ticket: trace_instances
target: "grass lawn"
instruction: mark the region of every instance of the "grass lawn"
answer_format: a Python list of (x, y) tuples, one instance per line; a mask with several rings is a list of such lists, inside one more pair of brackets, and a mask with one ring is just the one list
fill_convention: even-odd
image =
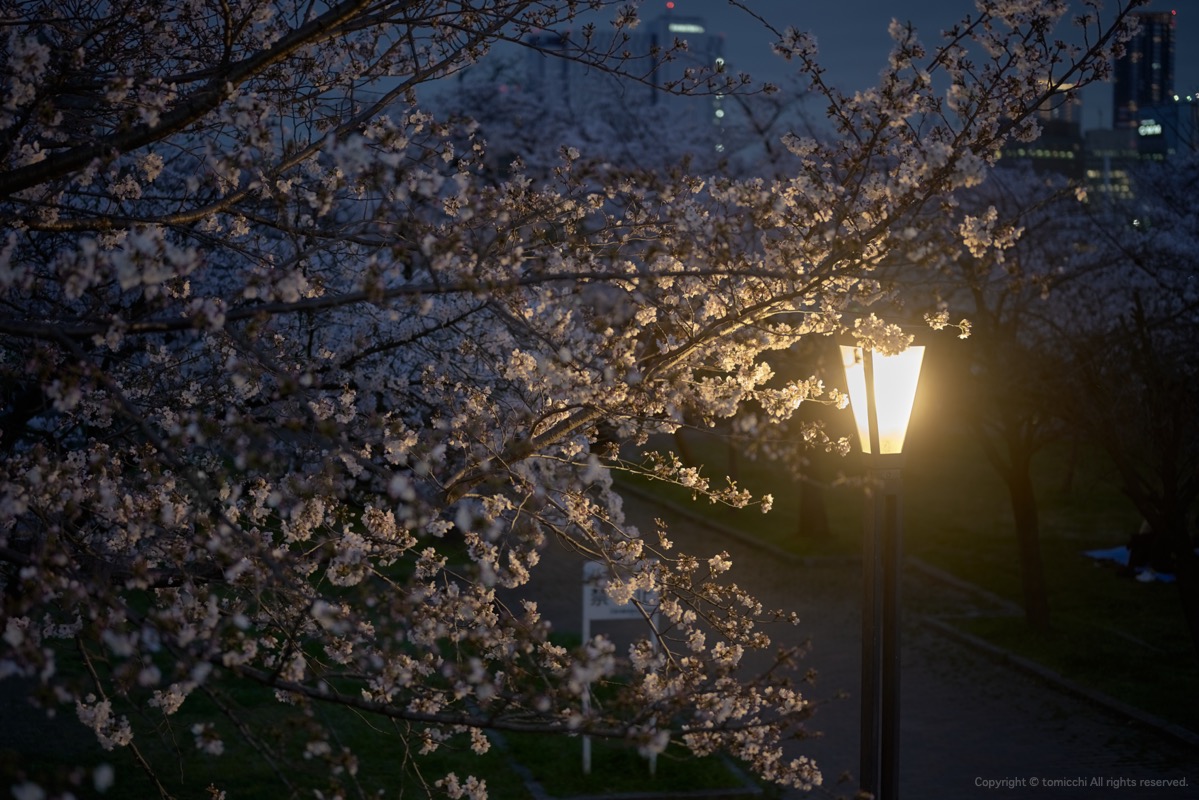
[[(358, 758), (353, 763), (361, 793), (351, 789), (350, 797), (425, 797), (421, 783), (431, 784), (449, 773), (485, 779), (491, 797), (506, 800), (536, 800), (530, 779), (549, 797), (661, 792), (675, 794), (699, 790), (737, 796), (756, 786), (726, 760), (718, 757), (697, 758), (675, 744), (657, 758), (654, 774), (631, 743), (593, 738), (591, 774), (582, 772), (582, 738), (575, 736), (515, 733), (495, 734), (487, 754), (474, 754), (465, 735), (454, 737), (429, 754), (413, 759), (420, 744), (418, 725), (361, 714), (351, 709), (315, 704), (310, 713), (277, 701), (272, 690), (216, 676), (210, 683), (222, 708), (235, 709), (237, 717), (250, 723), (258, 742), (254, 746), (240, 736), (213, 699), (197, 691), (168, 719), (158, 710), (115, 699), (114, 712), (130, 719), (137, 748), (153, 766), (164, 791), (178, 800), (215, 800), (224, 790), (229, 798), (342, 797), (329, 777), (352, 767), (349, 761), (298, 758), (312, 737), (309, 720), (327, 724), (335, 753), (346, 747)], [(146, 800), (161, 797), (160, 789), (139, 765), (130, 747), (101, 751), (93, 735), (79, 723), (70, 709), (62, 709), (53, 721), (28, 706), (24, 696), (33, 686), (11, 679), (0, 684), (0, 786), (18, 785), (29, 779), (55, 796), (67, 792), (78, 798), (98, 797), (92, 777), (100, 765), (112, 766), (114, 781), (102, 796)], [(212, 723), (225, 746), (220, 756), (199, 752), (191, 728), (198, 723)], [(61, 672), (82, 677), (83, 663), (72, 648), (64, 648), (58, 661)], [(273, 768), (258, 747), (286, 754), (290, 760)], [(579, 644), (577, 635), (557, 638), (565, 647)], [(289, 794), (282, 776), (294, 786)]]
[[(747, 778), (719, 757), (697, 758), (675, 745), (658, 757), (654, 774), (632, 744), (593, 739), (591, 774), (582, 772), (582, 739), (578, 737), (510, 733), (493, 737), (494, 744), (486, 755), (474, 755), (460, 737), (420, 760), (420, 771), (429, 783), (452, 771), (462, 778), (472, 774), (486, 780), (491, 797), (507, 800), (534, 800), (526, 779), (532, 779), (551, 797), (655, 792), (728, 791), (729, 798), (745, 792)], [(160, 714), (140, 715), (126, 708), (138, 732), (135, 741), (155, 766), (164, 787), (173, 797), (212, 800), (215, 790), (225, 790), (229, 797), (288, 797), (281, 781), (259, 754), (218, 721), (227, 749), (219, 758), (195, 751), (190, 725), (219, 719), (211, 703), (197, 696), (190, 699), (171, 720), (173, 732), (159, 738), (145, 728)], [(70, 717), (51, 723), (20, 713), (21, 720), (6, 719), (6, 724), (28, 725), (31, 735), (21, 737), (19, 748), (0, 741), (0, 777), (6, 785), (24, 774), (51, 791), (70, 791), (77, 797), (93, 797), (92, 771), (101, 764), (113, 765), (115, 781), (104, 796), (147, 800), (161, 795), (126, 747), (103, 753), (89, 734)], [(350, 747), (360, 758), (358, 777), (365, 797), (425, 796), (412, 772), (404, 768), (408, 757), (400, 725), (376, 718), (366, 718), (342, 709), (323, 709), (319, 713), (331, 722), (339, 743)], [(270, 744), (303, 742), (302, 719), (274, 700), (272, 693), (238, 686), (224, 700), (236, 702)], [(328, 765), (317, 760), (288, 763), (285, 774), (297, 786), (296, 796), (314, 796), (312, 790), (328, 789)]]
[[(290, 796), (279, 777), (254, 748), (241, 739), (208, 699), (196, 693), (171, 717), (169, 730), (155, 709), (133, 709), (114, 705), (134, 726), (136, 743), (155, 768), (165, 790), (180, 800), (210, 800), (215, 796), (209, 787), (228, 792), (228, 798), (285, 798)], [(52, 791), (71, 790), (76, 797), (93, 797), (91, 770), (104, 763), (114, 767), (114, 782), (103, 796), (137, 799), (159, 798), (159, 791), (136, 762), (129, 748), (118, 747), (108, 753), (100, 750), (90, 732), (77, 723), (69, 710), (50, 723), (32, 711), (5, 720), (5, 725), (16, 723), (29, 731), (15, 742), (0, 742), (0, 779), (6, 785), (22, 773)], [(417, 778), (405, 768), (408, 755), (401, 726), (388, 720), (365, 717), (343, 708), (320, 708), (315, 711), (336, 733), (334, 748), (346, 745), (359, 757), (357, 777), (366, 796), (424, 796), (416, 787)], [(471, 752), (461, 736), (420, 761), (420, 769), (429, 783), (448, 773), (485, 776), (493, 797), (533, 800), (518, 772), (511, 767), (509, 756), (495, 747), (482, 757)], [(291, 745), (290, 754), (303, 751), (307, 739), (303, 715), (275, 700), (272, 691), (217, 680), (225, 704), (235, 704), (267, 746)], [(330, 765), (318, 759), (292, 759), (282, 769), (296, 787), (295, 797), (314, 797), (313, 789), (329, 791)], [(198, 752), (190, 726), (200, 722), (213, 722), (226, 745), (220, 757)]]
[(563, 797), (652, 792), (727, 791), (730, 797), (743, 792), (747, 785), (744, 776), (733, 771), (723, 759), (716, 757), (696, 758), (677, 744), (658, 756), (652, 775), (648, 760), (639, 755), (635, 747), (629, 744), (596, 739), (592, 739), (592, 768), (589, 775), (582, 772), (582, 738), (550, 735), (507, 735), (503, 737), (503, 745), (536, 782), (552, 797)]
[[(1072, 457), (1064, 444), (1041, 455), (1035, 465), (1041, 528), (1041, 546), (1048, 589), (1052, 629), (1048, 634), (1033, 634), (1020, 616), (1000, 616), (951, 621), (964, 630), (1035, 661), (1079, 683), (1196, 731), (1199, 721), (1199, 663), (1187, 632), (1177, 585), (1162, 582), (1144, 583), (1119, 575), (1114, 565), (1086, 557), (1084, 551), (1108, 549), (1127, 544), (1141, 519), (1115, 485), (1104, 458), (1083, 448), (1078, 457), (1074, 482), (1068, 493), (1061, 488)], [(960, 435), (941, 444), (939, 457), (923, 462), (923, 472), (905, 476), (905, 544), (910, 554), (1019, 604), (1021, 593), (1016, 540), (1004, 487), (976, 453), (968, 438)]]

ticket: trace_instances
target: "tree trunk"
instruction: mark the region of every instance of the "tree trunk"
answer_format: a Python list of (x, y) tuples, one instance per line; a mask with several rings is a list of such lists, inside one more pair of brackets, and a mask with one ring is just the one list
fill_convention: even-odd
[(1072, 491), (1076, 472), (1079, 449), (1079, 440), (1077, 436), (1072, 436), (1071, 439), (1069, 458), (1060, 488), (1061, 495), (1068, 496)]
[(727, 477), (734, 481), (740, 482), (740, 444), (732, 435), (726, 436), (727, 450)]
[(1173, 558), (1175, 575), (1183, 608), (1184, 617), (1196, 656), (1199, 659), (1199, 560), (1196, 556), (1185, 523), (1185, 514), (1178, 514), (1156, 534), (1166, 539)]
[(797, 533), (800, 538), (828, 538), (831, 533), (824, 493), (825, 475), (823, 454), (813, 453), (812, 457), (806, 460), (802, 472), (799, 477), (799, 504)]
[[(1021, 421), (1006, 416), (996, 439), (991, 438), (980, 421), (975, 419), (973, 427), (986, 456), (1007, 487), (1015, 525), (1023, 603), (1028, 626), (1034, 631), (1046, 631), (1050, 629), (1050, 611), (1039, 538), (1039, 516), (1031, 472), (1031, 461), (1036, 450), (1030, 437), (1023, 436)], [(1004, 443), (1007, 458), (1000, 456), (997, 439)]]
[(1035, 631), (1047, 631), (1050, 627), (1050, 611), (1039, 538), (1039, 516), (1031, 476), (1031, 465), (1028, 459), (1013, 460), (1006, 482), (1008, 486), (1017, 537), (1024, 610), (1028, 626)]
[(688, 442), (681, 427), (674, 432), (675, 449), (680, 459), (684, 466), (691, 467), (696, 466), (696, 462)]

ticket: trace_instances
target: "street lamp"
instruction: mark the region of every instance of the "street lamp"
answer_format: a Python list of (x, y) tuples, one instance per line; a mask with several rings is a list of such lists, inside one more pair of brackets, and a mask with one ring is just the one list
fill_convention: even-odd
[(899, 629), (901, 538), (900, 501), (902, 454), (924, 354), (924, 346), (914, 346), (896, 355), (884, 355), (857, 346), (843, 345), (840, 349), (860, 444), (867, 459), (867, 475), (873, 492), (865, 529), (863, 557), (863, 597), (861, 759), (861, 788), (879, 800), (898, 800), (900, 662)]

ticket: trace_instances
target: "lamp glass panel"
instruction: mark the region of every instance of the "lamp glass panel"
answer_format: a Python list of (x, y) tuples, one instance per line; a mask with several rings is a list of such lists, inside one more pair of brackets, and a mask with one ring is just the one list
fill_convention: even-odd
[[(887, 356), (873, 353), (874, 386), (879, 430), (880, 451), (884, 454), (901, 453), (912, 411), (925, 349), (923, 346), (913, 346), (901, 353)], [(868, 428), (864, 355), (862, 348), (846, 345), (841, 348), (851, 406), (863, 452), (872, 453)]]

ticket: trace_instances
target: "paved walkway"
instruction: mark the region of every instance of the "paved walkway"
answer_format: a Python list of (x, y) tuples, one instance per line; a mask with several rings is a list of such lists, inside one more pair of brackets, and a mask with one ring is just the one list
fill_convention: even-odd
[[(907, 614), (903, 624), (901, 793), (905, 800), (964, 800), (971, 798), (1064, 800), (1123, 797), (1141, 800), (1199, 798), (1199, 749), (1075, 696), (947, 636), (916, 614)], [(733, 557), (732, 579), (755, 590), (766, 606), (798, 611), (805, 623), (798, 628), (779, 626), (780, 643), (810, 638), (813, 646), (806, 665), (816, 668), (820, 678), (807, 694), (822, 704), (810, 724), (821, 737), (793, 744), (793, 754), (815, 757), (824, 774), (825, 786), (811, 793), (787, 792), (785, 799), (854, 797), (858, 758), (859, 709), (856, 698), (860, 673), (859, 565), (842, 562), (803, 566), (747, 545), (632, 496), (625, 505), (630, 519), (649, 532), (654, 516), (667, 519), (676, 547), (697, 556), (728, 550)], [(542, 568), (534, 571), (543, 613), (560, 629), (579, 630), (581, 561), (557, 547), (551, 547)], [(910, 605), (957, 614), (985, 600), (909, 569), (904, 577), (904, 591)], [(1143, 786), (1144, 781), (1186, 781), (1186, 786)]]

